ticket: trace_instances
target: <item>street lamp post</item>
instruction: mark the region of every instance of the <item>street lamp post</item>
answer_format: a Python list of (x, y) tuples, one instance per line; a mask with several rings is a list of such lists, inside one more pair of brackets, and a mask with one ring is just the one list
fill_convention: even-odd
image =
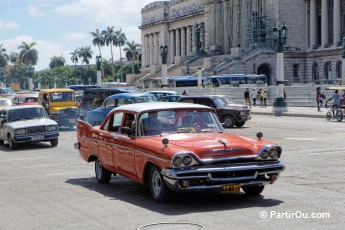
[(277, 54), (276, 69), (276, 76), (277, 92), (276, 90), (277, 95), (275, 100), (273, 103), (273, 113), (278, 114), (279, 114), (283, 112), (287, 112), (288, 110), (286, 101), (284, 97), (284, 66), (283, 49), (287, 39), (288, 35), (288, 32), (287, 27), (285, 24), (279, 29), (276, 27), (273, 28), (273, 41), (274, 41)]
[(33, 66), (31, 65), (29, 65), (27, 69), (27, 75), (29, 76), (28, 80), (29, 90), (33, 90), (33, 89), (34, 85), (33, 87), (32, 77), (34, 74), (35, 70)]
[(99, 55), (100, 56), (96, 56), (96, 60), (97, 74), (97, 86), (101, 86), (101, 58), (103, 58)]
[(342, 59), (341, 64), (341, 84), (344, 85), (345, 85), (345, 37), (343, 37), (342, 42), (343, 50), (343, 54), (341, 55)]
[(165, 44), (160, 46), (160, 52), (162, 63), (162, 88), (166, 89), (168, 87), (167, 76), (167, 65), (168, 49), (168, 45)]

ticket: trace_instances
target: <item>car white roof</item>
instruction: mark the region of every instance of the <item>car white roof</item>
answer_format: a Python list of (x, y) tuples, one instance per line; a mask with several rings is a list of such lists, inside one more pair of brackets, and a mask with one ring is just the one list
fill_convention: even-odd
[(207, 109), (212, 111), (214, 109), (207, 106), (196, 104), (191, 103), (173, 102), (152, 102), (148, 103), (142, 103), (123, 105), (121, 106), (113, 109), (112, 111), (119, 110), (125, 110), (140, 113), (148, 111), (178, 109)]
[(43, 108), (43, 106), (37, 105), (25, 105), (21, 106), (15, 106), (11, 107), (1, 108), (3, 110), (18, 110), (28, 108)]

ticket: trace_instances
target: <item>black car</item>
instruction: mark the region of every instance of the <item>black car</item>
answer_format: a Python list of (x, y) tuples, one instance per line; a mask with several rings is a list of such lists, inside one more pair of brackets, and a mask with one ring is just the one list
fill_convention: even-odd
[(163, 96), (158, 99), (158, 101), (165, 102), (177, 102), (178, 100), (181, 96), (182, 95), (170, 95), (168, 96)]
[(100, 107), (105, 99), (106, 98), (111, 95), (122, 93), (129, 93), (130, 91), (122, 89), (112, 88), (89, 88), (84, 90), (83, 94), (79, 102), (79, 106), (80, 110), (84, 113), (86, 112)]
[(234, 104), (229, 105), (224, 101), (220, 95), (212, 95), (210, 96), (183, 96), (179, 98), (178, 102), (182, 102), (200, 104), (208, 106), (216, 109), (216, 111), (218, 118), (221, 123), (224, 123), (225, 127), (229, 128), (234, 126), (238, 127), (242, 127), (245, 123), (247, 121), (251, 119), (250, 113), (250, 109), (246, 105)]

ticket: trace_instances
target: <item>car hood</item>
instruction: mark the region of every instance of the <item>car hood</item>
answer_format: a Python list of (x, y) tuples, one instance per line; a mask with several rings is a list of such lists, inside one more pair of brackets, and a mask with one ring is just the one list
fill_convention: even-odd
[(154, 137), (153, 140), (161, 142), (163, 138), (168, 138), (169, 142), (168, 147), (172, 153), (176, 153), (176, 151), (191, 151), (195, 153), (199, 158), (203, 159), (212, 158), (216, 158), (248, 156), (256, 156), (262, 147), (273, 144), (270, 142), (249, 138), (233, 134), (225, 133), (189, 134), (191, 133), (186, 134), (180, 133), (182, 134), (177, 134), (165, 135), (161, 137)]
[(18, 121), (10, 122), (7, 123), (7, 126), (9, 126), (15, 129), (20, 128), (24, 128), (36, 126), (47, 125), (56, 125), (58, 124), (54, 121), (50, 119), (47, 119), (44, 118), (40, 119), (36, 119), (22, 120)]
[(244, 110), (248, 109), (248, 106), (247, 105), (237, 104), (228, 104), (225, 106), (221, 108), (227, 109), (225, 108), (235, 109), (239, 109)]

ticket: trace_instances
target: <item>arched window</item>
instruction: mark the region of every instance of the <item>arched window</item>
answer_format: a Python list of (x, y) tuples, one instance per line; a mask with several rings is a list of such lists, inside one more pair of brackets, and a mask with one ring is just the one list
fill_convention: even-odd
[(336, 77), (337, 79), (341, 79), (342, 77), (342, 61), (338, 60), (340, 61), (337, 61), (336, 66)]
[(319, 68), (317, 63), (315, 62), (314, 61), (312, 68), (312, 81), (314, 82), (319, 80)]
[(328, 61), (324, 63), (324, 77), (328, 83), (331, 83), (331, 71), (332, 73), (331, 63), (332, 62)]

